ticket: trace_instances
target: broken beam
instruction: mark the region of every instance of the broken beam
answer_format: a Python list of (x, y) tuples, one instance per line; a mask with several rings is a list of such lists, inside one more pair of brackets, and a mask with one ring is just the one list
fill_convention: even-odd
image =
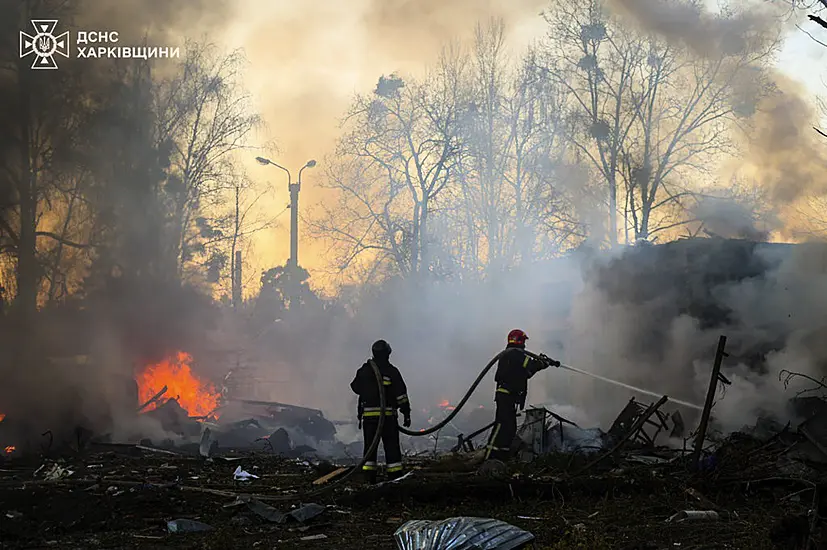
[(146, 402), (142, 405), (138, 407), (137, 412), (139, 413), (151, 404), (155, 402), (163, 396), (167, 392), (168, 388), (166, 384), (159, 392)]
[(723, 359), (725, 356), (726, 336), (721, 335), (719, 340), (712, 371), (706, 400), (699, 425), (698, 432), (692, 459), (692, 463), (697, 471), (700, 465), (700, 461), (707, 430), (718, 382), (720, 379), (720, 371)]
[(256, 400), (240, 399), (233, 399), (229, 401), (237, 402), (249, 405), (271, 407), (278, 407), (311, 413), (318, 415), (323, 415), (321, 410), (277, 402), (260, 401)]
[(663, 395), (658, 402), (652, 405), (643, 412), (617, 444), (610, 450), (606, 453), (598, 457), (573, 475), (578, 475), (584, 472), (603, 460), (616, 452), (630, 439), (638, 432), (646, 421), (664, 404), (668, 401), (668, 397)]

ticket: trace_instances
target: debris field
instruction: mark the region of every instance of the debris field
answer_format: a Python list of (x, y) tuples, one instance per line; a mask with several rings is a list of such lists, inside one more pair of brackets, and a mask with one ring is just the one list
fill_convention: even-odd
[[(801, 437), (785, 429), (766, 438), (738, 433), (721, 442), (701, 472), (690, 468), (687, 453), (661, 448), (642, 449), (632, 442), (627, 449), (593, 455), (551, 453), (529, 463), (515, 463), (497, 477), (479, 475), (472, 453), (410, 459), (410, 474), (400, 481), (369, 487), (356, 474), (339, 483), (347, 468), (323, 461), (279, 457), (267, 452), (230, 453), (207, 458), (144, 446), (100, 445), (63, 457), (7, 456), (0, 466), (0, 538), (3, 548), (210, 548), (395, 549), (394, 531), (409, 520), (468, 516), (497, 518), (534, 534), (534, 548), (647, 549), (674, 548), (804, 548), (808, 538), (817, 542), (824, 474), (804, 460), (790, 458), (789, 451)], [(188, 532), (192, 525), (209, 531)], [(330, 490), (305, 496), (326, 487)]]

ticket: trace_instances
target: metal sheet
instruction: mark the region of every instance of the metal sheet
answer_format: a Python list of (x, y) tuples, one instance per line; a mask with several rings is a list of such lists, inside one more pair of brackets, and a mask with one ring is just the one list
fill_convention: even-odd
[(495, 519), (468, 517), (457, 517), (439, 521), (416, 520), (405, 523), (393, 535), (399, 550), (515, 550), (534, 540), (534, 535), (517, 527)]

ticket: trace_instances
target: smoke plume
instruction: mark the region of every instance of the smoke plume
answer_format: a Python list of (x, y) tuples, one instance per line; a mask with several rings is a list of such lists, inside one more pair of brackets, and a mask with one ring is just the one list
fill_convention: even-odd
[[(772, 199), (785, 204), (792, 203), (809, 191), (824, 191), (822, 179), (818, 177), (825, 160), (825, 154), (811, 127), (816, 117), (811, 103), (802, 94), (801, 89), (774, 70), (768, 70), (757, 67), (746, 67), (745, 77), (735, 80), (736, 94), (746, 99), (764, 97), (745, 110), (755, 113), (746, 130), (748, 162), (758, 174), (758, 178), (772, 193)], [(736, 54), (777, 43), (788, 25), (772, 3), (751, 4), (732, 15), (719, 15), (708, 12), (700, 2), (679, 2), (660, 0), (611, 0), (610, 4), (624, 14), (632, 17), (645, 29), (677, 43), (687, 46), (699, 56), (717, 58)]]

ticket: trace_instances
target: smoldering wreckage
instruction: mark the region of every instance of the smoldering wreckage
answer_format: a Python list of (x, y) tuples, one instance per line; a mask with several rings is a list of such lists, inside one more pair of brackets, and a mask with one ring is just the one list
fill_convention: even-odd
[[(0, 463), (1, 547), (290, 548), (508, 549), (525, 548), (822, 548), (827, 541), (823, 518), (827, 515), (827, 384), (810, 374), (783, 371), (778, 386), (804, 382), (809, 393), (790, 391), (786, 411), (758, 414), (741, 430), (725, 434), (716, 406), (731, 383), (727, 335), (721, 334), (715, 354), (705, 362), (710, 387), (704, 403), (695, 404), (599, 376), (601, 383), (619, 383), (633, 394), (607, 430), (579, 426), (551, 406), (525, 406), (508, 461), (486, 460), (486, 445), (495, 420), (491, 406), (464, 406), (478, 383), (490, 388), (491, 376), (484, 371), (461, 402), (442, 402), (422, 411), (430, 425), (403, 442), (405, 475), (368, 486), (355, 473), (364, 461), (362, 441), (343, 443), (341, 432), (355, 432), (356, 421), (330, 421), (322, 411), (291, 404), (248, 399), (234, 390), (238, 370), (214, 386), (197, 378), (185, 353), (147, 368), (125, 384), (134, 401), (127, 412), (135, 431), (124, 439), (79, 425), (69, 437), (48, 432), (21, 439), (19, 426), (32, 420), (0, 416), (0, 444), (6, 448)], [(715, 319), (727, 317), (713, 302), (713, 285), (761, 276), (770, 267), (757, 260), (760, 246), (780, 257), (791, 253), (791, 246), (718, 239), (688, 239), (667, 244), (640, 246), (590, 271), (592, 277), (609, 277), (618, 290), (633, 271), (641, 287), (622, 293), (623, 299), (643, 301), (666, 285), (681, 288), (682, 308), (716, 328)], [(705, 250), (704, 273), (695, 274), (698, 255)], [(161, 426), (143, 434), (141, 426)]]

